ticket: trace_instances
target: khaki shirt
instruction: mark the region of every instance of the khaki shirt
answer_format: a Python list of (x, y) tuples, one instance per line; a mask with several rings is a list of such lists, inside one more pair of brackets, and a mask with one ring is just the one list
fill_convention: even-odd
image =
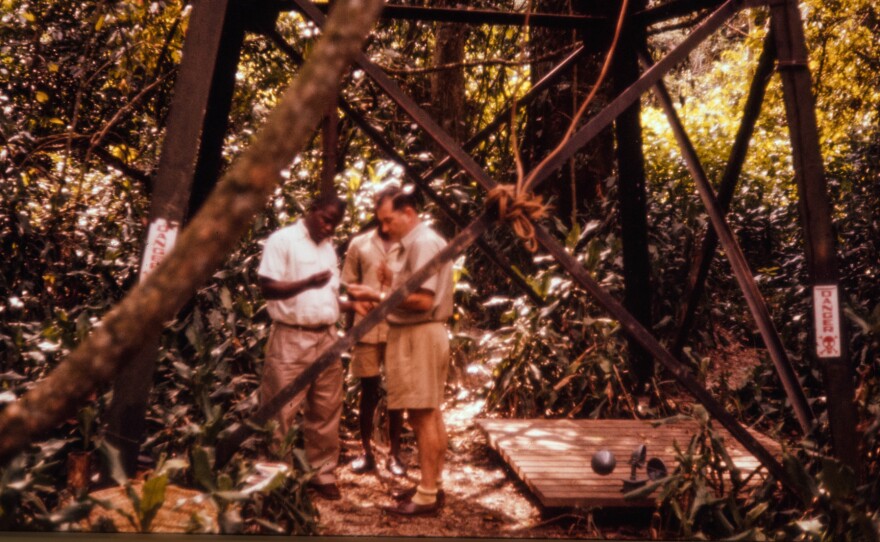
[[(345, 258), (340, 279), (346, 283), (355, 283), (367, 285), (379, 292), (391, 293), (390, 287), (381, 285), (379, 278), (379, 269), (384, 263), (392, 273), (398, 272), (401, 261), (399, 257), (401, 248), (400, 243), (393, 243), (387, 252), (384, 243), (379, 235), (377, 229), (372, 229), (351, 239)], [(383, 320), (361, 338), (359, 342), (373, 344), (387, 342), (388, 324)], [(356, 325), (364, 317), (356, 314), (353, 321)]]
[[(453, 261), (447, 261), (438, 272), (427, 279), (420, 287), (435, 293), (432, 308), (427, 311), (412, 311), (398, 308), (391, 312), (387, 319), (391, 324), (408, 325), (429, 322), (438, 322), (445, 323), (453, 315)], [(438, 233), (425, 223), (420, 223), (401, 240), (402, 250), (400, 256), (402, 260), (399, 273), (395, 273), (392, 291), (397, 289), (403, 283), (416, 271), (427, 263), (446, 246), (446, 242)]]

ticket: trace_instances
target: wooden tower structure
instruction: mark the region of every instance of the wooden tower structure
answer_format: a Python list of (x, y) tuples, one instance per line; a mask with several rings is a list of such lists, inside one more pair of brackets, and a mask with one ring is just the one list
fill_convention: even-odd
[[(842, 298), (803, 30), (798, 6), (795, 0), (659, 0), (649, 5), (643, 0), (629, 2), (612, 69), (614, 94), (603, 109), (586, 120), (563, 146), (529, 174), (529, 190), (546, 180), (608, 126), (615, 130), (619, 179), (628, 184), (618, 204), (630, 225), (623, 233), (627, 294), (623, 304), (607, 293), (551, 234), (536, 223), (535, 239), (624, 329), (633, 345), (645, 354), (635, 372), (650, 374), (658, 362), (707, 409), (710, 414), (779, 480), (786, 480), (785, 471), (772, 455), (693, 378), (677, 357), (690, 328), (710, 262), (720, 244), (730, 264), (796, 416), (805, 434), (815, 429), (814, 415), (737, 241), (725, 219), (770, 76), (778, 72), (782, 82), (815, 311), (812, 355), (823, 370), (829, 409), (828, 416), (835, 455), (860, 472), (852, 379), (839, 303)], [(308, 0), (195, 0), (155, 184), (144, 264), (147, 271), (161, 255), (154, 240), (161, 236), (164, 247), (172, 244), (177, 231), (204, 199), (219, 174), (221, 151), (242, 43), (246, 33), (261, 33), (277, 45), (294, 63), (303, 58), (274, 28), (279, 12), (295, 9), (320, 28), (328, 7)], [(650, 332), (650, 322), (633, 300), (651, 298), (642, 275), (648, 253), (640, 240), (645, 238), (645, 186), (639, 110), (640, 97), (652, 91), (664, 109), (711, 223), (691, 272), (688, 295), (680, 313), (678, 339), (668, 350)], [(722, 179), (713, 189), (664, 86), (662, 77), (740, 10), (769, 9), (771, 25)], [(347, 349), (434, 269), (434, 263), (457, 256), (472, 243), (483, 249), (506, 274), (536, 302), (540, 298), (480, 236), (495, 222), (491, 208), (476, 218), (459, 216), (427, 183), (446, 168), (458, 168), (488, 191), (498, 184), (468, 152), (507, 120), (509, 109), (468, 142), (460, 144), (388, 75), (363, 54), (354, 62), (446, 155), (425, 173), (397, 150), (395, 142), (371, 125), (357, 106), (340, 99), (337, 109), (356, 123), (459, 228), (460, 232), (443, 252), (316, 361), (315, 365), (254, 415), (253, 422), (265, 421), (330, 361)], [(387, 4), (382, 17), (467, 24), (532, 25), (564, 30), (590, 28), (613, 34), (621, 1), (599, 9), (598, 2), (581, 1), (576, 14), (520, 13), (488, 10)], [(148, 348), (117, 377), (109, 421), (109, 435), (123, 450), (129, 470), (134, 469), (156, 351)], [(696, 21), (686, 37), (656, 64), (648, 53), (647, 28), (673, 18), (691, 16)], [(558, 63), (518, 102), (521, 107), (563, 77), (584, 47), (580, 47)], [(243, 424), (218, 449), (218, 462), (223, 462), (249, 432)], [(326, 140), (332, 142), (333, 121), (326, 123)]]

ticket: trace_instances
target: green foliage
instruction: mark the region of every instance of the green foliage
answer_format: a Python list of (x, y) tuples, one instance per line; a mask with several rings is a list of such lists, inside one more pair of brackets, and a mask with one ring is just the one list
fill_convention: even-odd
[[(136, 281), (150, 194), (189, 10), (184, 3), (159, 0), (143, 3), (1, 0), (0, 9), (0, 271), (0, 404), (14, 400), (47, 374)], [(747, 498), (733, 496), (745, 474), (727, 471), (728, 454), (708, 426), (679, 452), (682, 468), (661, 483), (667, 531), (683, 536), (721, 536), (733, 539), (867, 540), (876, 528), (880, 498), (880, 376), (875, 361), (880, 353), (880, 247), (880, 129), (880, 22), (870, 1), (808, 1), (803, 4), (824, 157), (838, 235), (845, 308), (851, 332), (848, 348), (857, 370), (857, 405), (864, 435), (865, 483), (859, 486), (845, 469), (831, 460), (825, 425), (805, 443), (792, 444), (786, 466), (801, 481), (805, 505), (779, 499), (770, 485)], [(269, 322), (255, 279), (261, 244), (270, 232), (300, 216), (321, 172), (321, 153), (318, 139), (282, 173), (285, 179), (225, 265), (168, 326), (161, 343), (144, 448), (156, 466), (130, 520), (139, 530), (148, 530), (169, 483), (201, 488), (218, 506), (221, 529), (227, 533), (315, 533), (317, 514), (304, 489), (310, 473), (300, 461), (291, 472), (260, 480), (254, 458), (272, 456), (261, 439), (248, 440), (229, 466), (215, 469), (212, 450), (223, 431), (252, 413)], [(527, 254), (509, 232), (498, 228), (486, 237), (547, 300), (536, 308), (475, 249), (458, 263), (454, 349), (465, 367), (493, 373), (487, 408), (511, 416), (632, 417), (626, 342), (613, 321), (550, 259)], [(826, 410), (819, 369), (808, 361), (809, 284), (780, 85), (772, 80), (729, 218), (818, 414)], [(768, 23), (766, 10), (745, 10), (665, 80), (711, 180), (722, 172)], [(688, 268), (706, 227), (704, 212), (659, 108), (649, 98), (644, 102), (643, 121), (649, 184), (648, 213), (654, 333), (671, 338)], [(94, 504), (80, 500), (60, 509), (65, 451), (102, 448), (99, 428), (107, 396), (104, 388), (90, 407), (0, 472), (0, 530), (71, 530)], [(470, 27), (465, 48), (466, 105), (460, 115), (468, 135), (480, 130), (517, 92), (530, 67), (492, 61), (515, 58), (527, 36), (514, 27)], [(245, 147), (298, 68), (264, 38), (249, 34), (243, 49), (224, 154), (228, 163)], [(711, 271), (706, 296), (685, 356), (702, 379), (732, 336), (743, 347), (761, 349), (760, 339), (724, 257), (718, 257)], [(621, 244), (616, 217), (616, 178), (610, 177), (583, 223), (551, 228), (601, 285), (619, 298), (623, 291)], [(339, 127), (342, 154), (335, 183), (350, 205), (337, 239), (341, 243), (371, 219), (370, 191), (404, 174), (344, 116)], [(435, 26), (419, 22), (382, 21), (366, 51), (421, 103), (429, 103)], [(758, 354), (760, 365), (743, 387), (717, 391), (719, 399), (746, 423), (785, 441), (797, 427), (767, 355)], [(340, 92), (422, 172), (435, 163), (435, 151), (415, 125), (356, 70)], [(475, 216), (485, 197), (472, 180), (454, 170), (429, 182), (463, 216)], [(509, 182), (516, 175), (509, 130), (504, 129), (473, 152), (496, 181)], [(317, 31), (292, 11), (279, 17), (278, 32), (306, 55)], [(675, 415), (684, 407), (662, 371), (655, 384), (657, 416)], [(674, 30), (650, 37), (658, 54), (677, 44), (684, 32)], [(457, 229), (429, 204), (438, 227), (451, 237)], [(510, 8), (514, 2), (485, 0), (472, 7)], [(179, 468), (163, 474), (161, 465), (178, 459)], [(291, 435), (294, 457), (299, 457), (298, 435)]]
[[(497, 313), (502, 325), (494, 334), (493, 346), (499, 353), (489, 364), (493, 368), (494, 386), (489, 396), (489, 407), (516, 417), (553, 416), (586, 416), (595, 418), (611, 416), (632, 408), (627, 391), (628, 383), (621, 375), (626, 375), (620, 350), (622, 345), (617, 333), (618, 326), (601, 314), (580, 289), (573, 288), (573, 281), (562, 274), (557, 264), (542, 258), (537, 264), (542, 267), (531, 279), (532, 286), (548, 300), (545, 306), (535, 307), (523, 295), (517, 298), (493, 297), (484, 306)], [(594, 240), (584, 252), (587, 256), (600, 250), (600, 244)]]
[(26, 453), (20, 455), (0, 471), (0, 528), (4, 531), (14, 530), (29, 531), (38, 531), (45, 530), (53, 525), (51, 518), (51, 512), (59, 502), (55, 487), (55, 481), (59, 479), (60, 473), (61, 457), (59, 453), (68, 442), (61, 439), (51, 439), (41, 443)]

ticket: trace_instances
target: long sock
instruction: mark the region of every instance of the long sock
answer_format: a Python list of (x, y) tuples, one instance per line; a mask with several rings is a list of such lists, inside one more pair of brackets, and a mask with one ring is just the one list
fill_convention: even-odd
[(419, 505), (427, 505), (434, 504), (437, 499), (437, 490), (428, 490), (419, 485), (415, 494), (412, 499), (412, 503)]

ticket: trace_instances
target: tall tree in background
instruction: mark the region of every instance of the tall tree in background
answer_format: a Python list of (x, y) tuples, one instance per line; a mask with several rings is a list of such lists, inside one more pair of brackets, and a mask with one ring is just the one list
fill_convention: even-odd
[[(435, 43), (431, 63), (435, 69), (430, 78), (431, 112), (441, 127), (457, 141), (461, 142), (466, 138), (465, 127), (465, 120), (461, 114), (465, 106), (465, 80), (464, 69), (459, 65), (465, 60), (465, 47), (469, 26), (455, 23), (437, 23), (435, 27)], [(454, 0), (438, 0), (435, 7), (461, 7), (461, 3)]]

